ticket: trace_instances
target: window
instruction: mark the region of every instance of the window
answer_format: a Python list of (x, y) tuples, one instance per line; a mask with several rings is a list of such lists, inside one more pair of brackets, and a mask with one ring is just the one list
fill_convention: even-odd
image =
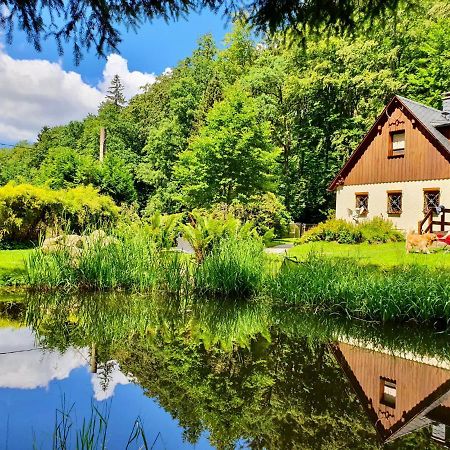
[(390, 133), (390, 148), (389, 155), (394, 157), (397, 156), (403, 156), (405, 152), (405, 131), (396, 131)]
[(387, 213), (390, 214), (401, 214), (402, 212), (402, 192), (400, 191), (390, 191), (388, 192), (387, 205)]
[(360, 215), (367, 215), (368, 211), (368, 202), (369, 198), (368, 193), (364, 192), (366, 193), (356, 193), (355, 195), (356, 199), (356, 203), (355, 205), (356, 209), (363, 208), (360, 213)]
[(396, 381), (387, 379), (383, 377), (380, 377), (381, 396), (380, 403), (391, 408), (395, 408), (396, 402)]
[(424, 189), (424, 213), (426, 214), (431, 210), (436, 211), (436, 208), (439, 206), (440, 202), (440, 191), (437, 187), (432, 189)]

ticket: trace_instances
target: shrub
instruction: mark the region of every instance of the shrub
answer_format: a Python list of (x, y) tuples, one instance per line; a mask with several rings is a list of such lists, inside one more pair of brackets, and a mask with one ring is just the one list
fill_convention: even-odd
[(273, 228), (276, 237), (282, 237), (287, 231), (291, 218), (286, 208), (279, 198), (274, 194), (269, 192), (265, 194), (251, 196), (247, 202), (240, 202), (236, 200), (230, 205), (218, 204), (213, 207), (211, 212), (215, 216), (223, 216), (225, 210), (227, 214), (246, 222), (251, 221), (254, 225), (260, 235), (263, 235)]
[(385, 220), (379, 217), (374, 217), (373, 219), (364, 221), (359, 224), (357, 228), (361, 233), (363, 241), (371, 243), (378, 243), (393, 242), (402, 241), (404, 237), (403, 233), (394, 227), (393, 223), (389, 220)]
[(253, 239), (239, 239), (235, 237), (230, 237), (221, 240), (205, 258), (201, 264), (197, 266), (194, 274), (195, 282), (195, 290), (202, 295), (223, 296), (227, 297), (234, 296), (248, 297), (258, 292), (264, 277), (263, 273), (264, 261), (263, 245), (259, 240)]
[(80, 232), (90, 227), (95, 227), (99, 224), (111, 224), (116, 222), (118, 215), (118, 208), (110, 198), (99, 194), (97, 190), (90, 186), (81, 186), (66, 190), (54, 190), (44, 187), (39, 187), (27, 184), (18, 184), (9, 183), (0, 188), (0, 238), (12, 242), (36, 242), (41, 234), (45, 235), (50, 228), (58, 232), (62, 229), (73, 232)]
[(393, 242), (400, 241), (404, 239), (402, 232), (396, 229), (391, 221), (382, 219), (378, 216), (370, 220), (365, 220), (358, 224), (351, 223), (342, 219), (330, 219), (317, 225), (306, 232), (300, 239), (300, 243), (316, 241), (333, 241), (350, 244), (362, 242), (377, 243)]
[(315, 241), (336, 241), (340, 243), (359, 243), (362, 239), (362, 235), (360, 230), (358, 230), (356, 226), (342, 219), (331, 219), (317, 225), (304, 233), (299, 242), (303, 243)]
[(197, 262), (202, 262), (206, 255), (210, 253), (215, 245), (219, 243), (221, 239), (228, 237), (245, 238), (252, 237), (257, 240), (258, 234), (251, 222), (243, 223), (238, 219), (228, 215), (224, 218), (216, 218), (211, 214), (207, 214), (203, 211), (198, 210), (190, 213), (190, 223), (182, 225), (182, 230), (183, 236), (190, 244), (194, 250)]

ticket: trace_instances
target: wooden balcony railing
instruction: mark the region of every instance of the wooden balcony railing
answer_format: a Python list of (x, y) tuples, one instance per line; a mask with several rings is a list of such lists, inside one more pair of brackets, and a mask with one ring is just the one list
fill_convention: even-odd
[(450, 218), (450, 216), (445, 216), (448, 214), (450, 215), (450, 209), (446, 208), (442, 208), (440, 215), (435, 220), (436, 210), (434, 209), (430, 209), (423, 219), (418, 224), (418, 233), (421, 234), (429, 232), (431, 233), (436, 232), (446, 232), (445, 226), (450, 226), (450, 221), (446, 221), (446, 217)]

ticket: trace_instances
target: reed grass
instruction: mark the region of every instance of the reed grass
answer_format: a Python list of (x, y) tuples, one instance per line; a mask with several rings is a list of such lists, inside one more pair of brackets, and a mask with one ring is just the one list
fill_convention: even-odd
[(285, 304), (294, 305), (308, 311), (316, 311), (335, 312), (353, 317), (374, 319), (385, 322), (415, 319), (419, 321), (432, 322), (439, 320), (450, 320), (450, 293), (449, 272), (433, 270), (415, 266), (405, 266), (387, 270), (356, 264), (351, 260), (325, 258), (323, 255), (311, 254), (303, 263), (296, 265), (285, 264), (270, 282), (269, 291), (273, 299)]
[[(81, 426), (77, 426), (75, 415), (75, 404), (69, 405), (63, 395), (61, 408), (56, 410), (52, 447), (53, 450), (69, 450), (73, 448), (77, 450), (105, 450), (110, 447), (108, 428), (110, 413), (110, 402), (100, 409), (97, 405), (91, 403), (91, 412), (88, 418), (83, 418)], [(147, 450), (152, 450), (159, 436), (159, 433), (151, 446), (147, 440), (144, 428), (141, 419), (138, 417), (135, 421), (128, 438), (127, 442), (123, 442), (123, 448), (127, 449), (136, 447), (140, 449)], [(35, 436), (32, 448), (35, 449), (41, 448)]]
[(220, 296), (229, 297), (234, 296), (249, 297), (255, 294), (261, 290), (265, 276), (264, 265), (264, 256), (262, 243), (254, 239), (238, 239), (233, 237), (229, 237), (221, 240), (195, 269), (194, 274), (194, 279), (195, 291), (201, 295)]
[(30, 255), (26, 263), (28, 285), (37, 290), (68, 289), (106, 290), (115, 289), (127, 289), (137, 291), (147, 291), (156, 286), (158, 278), (158, 253), (155, 243), (147, 233), (134, 231), (132, 232), (116, 231), (106, 239), (94, 240), (85, 245), (83, 249), (77, 253), (76, 249), (62, 247), (47, 253), (41, 248), (35, 249)]
[(414, 320), (431, 323), (437, 320), (450, 322), (450, 275), (449, 271), (409, 265), (389, 269), (357, 264), (354, 259), (332, 258), (312, 252), (300, 264), (284, 264), (280, 267), (273, 265), (264, 253), (261, 241), (251, 237), (228, 236), (219, 240), (200, 263), (189, 256), (158, 247), (151, 235), (143, 229), (112, 231), (106, 240), (97, 240), (86, 245), (78, 254), (64, 247), (46, 254), (42, 249), (33, 250), (26, 263), (29, 286), (37, 291), (82, 289), (93, 291), (120, 290), (139, 292), (157, 292), (161, 297), (170, 296), (183, 300), (192, 296), (203, 298), (228, 298), (246, 299), (266, 296), (278, 304), (291, 305), (306, 311), (318, 311), (386, 322)]

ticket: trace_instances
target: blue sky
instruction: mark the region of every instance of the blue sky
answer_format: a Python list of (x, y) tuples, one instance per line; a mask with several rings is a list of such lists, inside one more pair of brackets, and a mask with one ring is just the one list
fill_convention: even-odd
[(37, 52), (21, 31), (15, 33), (13, 42), (10, 46), (0, 34), (0, 96), (2, 107), (0, 118), (0, 147), (23, 140), (34, 141), (40, 129), (44, 126), (53, 126), (81, 119), (90, 113), (95, 113), (114, 74), (119, 74), (125, 86), (125, 94), (128, 98), (140, 91), (142, 85), (154, 82), (155, 76), (160, 74), (167, 68), (173, 67), (182, 59), (189, 55), (196, 46), (198, 39), (206, 33), (212, 33), (219, 46), (231, 25), (223, 16), (205, 10), (202, 14), (190, 14), (187, 18), (167, 23), (162, 20), (156, 20), (142, 25), (137, 32), (122, 30), (122, 43), (118, 46), (119, 54), (109, 54), (107, 58), (98, 58), (94, 51), (84, 52), (84, 57), (77, 67), (74, 63), (70, 43), (66, 45), (64, 55), (60, 56), (53, 41), (49, 40), (43, 42), (43, 51)]
[[(221, 42), (231, 26), (221, 14), (215, 14), (206, 10), (200, 14), (192, 13), (185, 19), (167, 23), (161, 19), (155, 20), (151, 23), (144, 23), (136, 32), (121, 29), (123, 40), (118, 49), (121, 56), (128, 60), (130, 70), (137, 70), (142, 72), (161, 73), (165, 68), (174, 66), (180, 60), (189, 55), (195, 47), (198, 40), (203, 34), (212, 33), (217, 42)], [(101, 77), (105, 61), (97, 57), (93, 49), (88, 53), (84, 52), (84, 58), (78, 66), (74, 65), (70, 44), (65, 46), (65, 52), (63, 56), (59, 56), (54, 42), (50, 39), (43, 42), (43, 52), (37, 52), (31, 44), (27, 42), (24, 33), (17, 32), (14, 37), (13, 45), (5, 45), (6, 52), (15, 59), (46, 59), (53, 62), (61, 61), (64, 70), (72, 70), (80, 73), (84, 81), (92, 85), (97, 84)]]

